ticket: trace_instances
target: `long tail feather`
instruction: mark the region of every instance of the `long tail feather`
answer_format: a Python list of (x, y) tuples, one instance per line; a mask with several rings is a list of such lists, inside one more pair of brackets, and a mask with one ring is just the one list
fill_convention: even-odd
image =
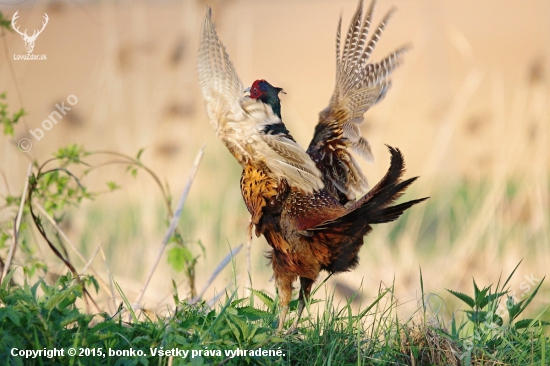
[(389, 207), (383, 209), (377, 212), (377, 216), (373, 215), (371, 224), (377, 224), (389, 222), (396, 220), (404, 213), (404, 211), (416, 204), (422, 202), (430, 197), (424, 197), (424, 198), (412, 200), (404, 203)]
[(321, 230), (329, 232), (336, 231), (352, 236), (356, 235), (362, 232), (366, 233), (372, 224), (378, 224), (395, 220), (406, 210), (414, 205), (427, 199), (428, 197), (413, 200), (391, 206), (397, 199), (403, 195), (406, 190), (418, 177), (414, 177), (403, 181), (401, 179), (405, 169), (404, 159), (399, 149), (387, 146), (392, 156), (390, 166), (387, 173), (375, 187), (348, 209), (347, 213), (336, 219), (322, 223), (311, 230)]

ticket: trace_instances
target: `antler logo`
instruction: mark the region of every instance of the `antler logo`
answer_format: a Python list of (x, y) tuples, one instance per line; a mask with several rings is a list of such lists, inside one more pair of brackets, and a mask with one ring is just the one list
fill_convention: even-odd
[(16, 32), (20, 34), (24, 41), (26, 49), (29, 54), (33, 51), (37, 37), (38, 37), (47, 25), (49, 19), (47, 14), (45, 12), (44, 17), (45, 21), (43, 22), (42, 29), (38, 30), (34, 30), (31, 36), (27, 35), (27, 29), (23, 32), (20, 31), (18, 26), (16, 26), (16, 20), (18, 17), (18, 11), (16, 11), (12, 18), (11, 24), (13, 28)]

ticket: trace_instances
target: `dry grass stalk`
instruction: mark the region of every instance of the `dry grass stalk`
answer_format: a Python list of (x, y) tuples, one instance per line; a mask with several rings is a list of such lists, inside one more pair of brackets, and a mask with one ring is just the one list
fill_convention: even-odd
[(241, 250), (243, 246), (242, 244), (236, 248), (231, 250), (231, 251), (218, 265), (212, 273), (210, 277), (199, 294), (194, 297), (190, 302), (192, 304), (196, 303), (202, 299), (202, 297), (218, 275), (229, 263), (240, 250)]
[(104, 254), (103, 246), (100, 244), (101, 245), (97, 248), (100, 250), (105, 266), (109, 279), (109, 288), (111, 296), (112, 302), (112, 307), (113, 305), (112, 311), (114, 314), (117, 310), (116, 298), (115, 287), (113, 281), (113, 277), (108, 264), (105, 253)]
[(460, 356), (461, 352), (457, 344), (440, 334), (446, 331), (435, 321), (424, 322), (422, 319), (420, 322), (413, 321), (401, 331), (401, 349), (403, 353), (410, 356), (410, 365), (414, 366), (419, 365), (440, 365), (461, 366)]
[(176, 210), (172, 218), (168, 229), (165, 234), (158, 252), (157, 257), (150, 271), (134, 304), (134, 308), (139, 308), (141, 301), (161, 258), (168, 243), (175, 231), (183, 210), (184, 205), (188, 195), (199, 165), (204, 153), (204, 145), (199, 151), (196, 157), (188, 178), (187, 183), (180, 199)]
[(19, 231), (20, 226), (22, 218), (23, 210), (25, 203), (26, 198), (29, 185), (29, 179), (27, 179), (31, 176), (32, 168), (32, 162), (28, 168), (27, 174), (27, 178), (24, 186), (20, 204), (14, 227), (13, 241), (10, 247), (6, 261), (0, 279), (0, 284), (3, 278), (5, 278), (8, 272), (16, 249)]
[(60, 235), (73, 249), (81, 261), (85, 263), (85, 266), (81, 273), (85, 271), (89, 267), (95, 277), (102, 286), (103, 288), (107, 290), (108, 286), (97, 271), (90, 265), (93, 259), (97, 253), (97, 249), (90, 260), (86, 260), (83, 254), (71, 240), (56, 222), (54, 218), (50, 216), (41, 204), (35, 204), (39, 210), (47, 219)]

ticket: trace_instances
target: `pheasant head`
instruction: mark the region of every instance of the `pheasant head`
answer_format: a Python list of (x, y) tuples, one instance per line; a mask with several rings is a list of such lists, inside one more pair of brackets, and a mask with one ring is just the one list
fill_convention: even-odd
[(279, 93), (284, 93), (282, 88), (275, 87), (270, 84), (264, 79), (254, 81), (251, 87), (246, 90), (250, 92), (250, 98), (259, 100), (266, 104), (270, 105), (274, 113), (282, 120), (281, 113), (281, 105), (279, 97)]

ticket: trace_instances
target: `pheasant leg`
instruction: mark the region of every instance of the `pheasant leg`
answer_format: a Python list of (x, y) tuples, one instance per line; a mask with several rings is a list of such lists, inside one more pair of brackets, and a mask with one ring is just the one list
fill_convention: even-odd
[(276, 286), (278, 290), (280, 301), (281, 312), (279, 317), (279, 321), (277, 330), (278, 334), (282, 332), (287, 314), (289, 309), (289, 303), (291, 299), (292, 295), (292, 282), (296, 277), (291, 274), (281, 274), (275, 277)]
[(292, 333), (296, 330), (303, 311), (305, 307), (305, 302), (309, 299), (311, 291), (312, 286), (314, 281), (308, 278), (300, 277), (301, 287), (299, 297), (299, 305), (298, 309), (297, 316), (292, 325), (287, 332), (288, 334)]

